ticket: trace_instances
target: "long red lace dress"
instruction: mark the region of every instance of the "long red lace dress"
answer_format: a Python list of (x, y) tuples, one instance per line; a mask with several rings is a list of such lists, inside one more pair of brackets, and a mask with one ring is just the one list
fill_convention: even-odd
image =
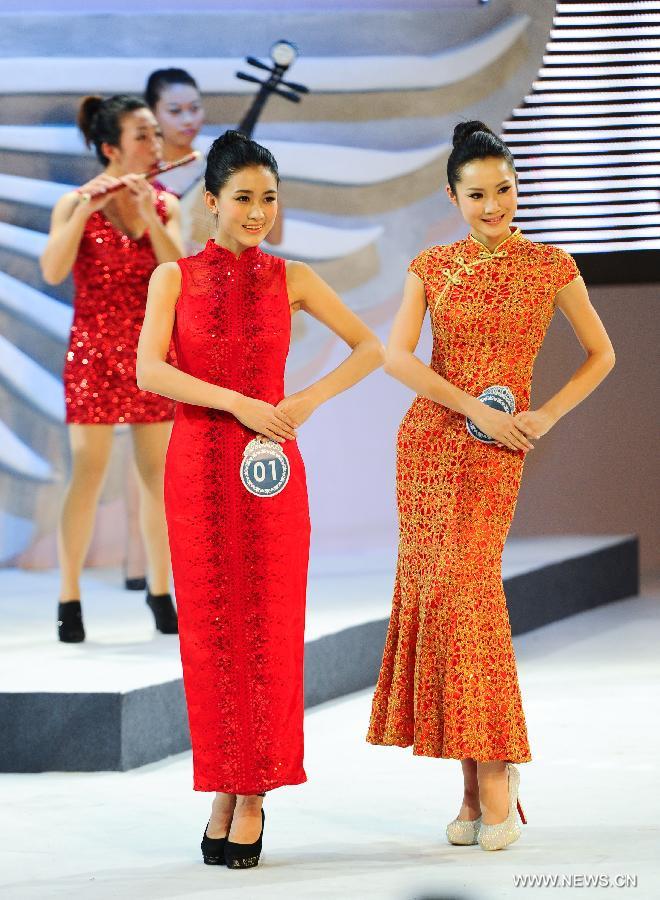
[[(147, 232), (136, 240), (118, 230), (100, 210), (91, 215), (85, 225), (73, 269), (74, 287), (74, 314), (63, 372), (67, 423), (76, 424), (150, 423), (173, 420), (175, 404), (170, 400), (138, 388), (136, 378), (137, 345), (144, 317), (149, 279), (158, 264)], [(162, 221), (166, 221), (166, 204), (162, 194), (157, 194), (156, 209)]]
[[(397, 499), (401, 527), (393, 605), (367, 740), (373, 744), (412, 746), (414, 754), (446, 758), (523, 762), (531, 760), (501, 573), (502, 551), (515, 508), (525, 453), (482, 443), (467, 434), (464, 416), (428, 399), (417, 397), (401, 423), (397, 444)], [(532, 367), (555, 309), (555, 295), (579, 274), (575, 262), (564, 250), (528, 241), (517, 229), (491, 253), (472, 236), (451, 245), (433, 247), (420, 254), (408, 268), (423, 281), (434, 335), (431, 367), (450, 382), (475, 397), (492, 384), (508, 386), (514, 394), (517, 412), (529, 409)]]
[[(248, 492), (238, 476), (244, 448), (255, 435), (227, 412), (178, 403), (166, 462), (165, 499), (178, 612), (181, 654), (193, 752), (194, 789), (250, 795), (306, 780), (303, 764), (303, 686), (304, 620), (309, 540), (309, 517), (304, 466), (295, 440), (282, 445), (292, 471), (284, 490), (271, 497), (257, 497)], [(179, 368), (196, 377), (276, 405), (284, 396), (284, 370), (290, 342), (291, 322), (284, 261), (266, 254), (258, 247), (245, 249), (239, 257), (210, 241), (201, 253), (179, 261), (182, 277), (173, 333)]]

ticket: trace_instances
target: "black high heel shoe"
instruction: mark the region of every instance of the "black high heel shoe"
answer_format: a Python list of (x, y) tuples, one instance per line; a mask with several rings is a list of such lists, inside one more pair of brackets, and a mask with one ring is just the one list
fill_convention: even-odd
[[(225, 845), (225, 862), (228, 868), (235, 869), (240, 869), (256, 867), (259, 862), (262, 849), (262, 842), (265, 824), (265, 813), (262, 807), (261, 813), (262, 819), (262, 824), (261, 831), (257, 840), (250, 844), (239, 843), (230, 841), (228, 834)], [(265, 797), (265, 792), (256, 795), (256, 796)]]
[(226, 836), (222, 838), (211, 838), (207, 836), (208, 821), (201, 843), (201, 847), (204, 863), (208, 865), (225, 865), (225, 848), (227, 840)]
[(262, 841), (265, 823), (265, 813), (262, 808), (262, 825), (261, 832), (258, 838), (254, 843), (248, 844), (237, 843), (230, 841), (227, 837), (225, 845), (225, 863), (229, 869), (244, 869), (258, 866), (262, 848)]
[(142, 591), (147, 589), (147, 584), (146, 577), (142, 576), (133, 577), (129, 577), (124, 573), (124, 589), (131, 591)]
[(157, 630), (164, 634), (178, 634), (178, 620), (176, 611), (170, 594), (153, 595), (150, 591), (147, 591), (146, 602), (153, 613)]
[(59, 641), (69, 643), (77, 643), (85, 641), (85, 632), (82, 617), (81, 604), (79, 600), (64, 603), (60, 602), (58, 605), (58, 633)]

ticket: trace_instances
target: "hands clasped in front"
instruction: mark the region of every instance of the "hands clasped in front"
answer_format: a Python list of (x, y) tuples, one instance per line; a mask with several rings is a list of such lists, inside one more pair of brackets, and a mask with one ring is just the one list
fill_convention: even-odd
[(308, 395), (302, 391), (285, 398), (276, 405), (271, 404), (257, 399), (243, 396), (239, 399), (235, 413), (236, 418), (248, 428), (256, 432), (257, 437), (263, 437), (280, 443), (297, 438), (296, 429), (308, 419), (315, 407)]
[(548, 413), (540, 411), (532, 411), (522, 412), (512, 415), (492, 408), (480, 403), (480, 408), (469, 416), (481, 430), (496, 441), (497, 446), (517, 451), (521, 450), (526, 453), (535, 448), (530, 440), (537, 440), (549, 431), (554, 423)]

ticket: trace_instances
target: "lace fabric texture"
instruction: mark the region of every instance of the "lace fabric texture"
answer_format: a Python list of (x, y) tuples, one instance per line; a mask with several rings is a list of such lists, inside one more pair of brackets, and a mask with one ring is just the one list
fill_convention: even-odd
[[(397, 439), (397, 499), (400, 527), (399, 551), (391, 617), (366, 740), (374, 744), (412, 746), (414, 754), (461, 759), (527, 761), (531, 759), (501, 576), (501, 555), (515, 509), (525, 454), (478, 442), (467, 433), (463, 416), (425, 398), (417, 397), (401, 423)], [(556, 293), (580, 274), (573, 259), (561, 249), (530, 242), (517, 229), (492, 254), (471, 236), (450, 246), (436, 246), (422, 252), (408, 268), (423, 281), (433, 329), (432, 369), (474, 397), (493, 384), (509, 386), (515, 396), (517, 412), (528, 409), (533, 364), (552, 317)]]
[[(73, 271), (75, 289), (74, 314), (63, 372), (67, 423), (75, 424), (152, 423), (174, 419), (174, 402), (138, 388), (136, 378), (137, 345), (144, 317), (149, 279), (157, 263), (147, 232), (136, 240), (121, 232), (106, 218), (101, 210), (92, 214), (85, 225)], [(166, 205), (159, 193), (156, 208), (162, 220), (166, 219)]]
[[(303, 674), (305, 601), (310, 527), (304, 466), (295, 440), (282, 445), (292, 470), (283, 492), (271, 497), (255, 497), (243, 487), (239, 472), (245, 446), (255, 435), (228, 412), (178, 403), (165, 473), (165, 500), (178, 611), (181, 653), (193, 751), (194, 789), (254, 795), (287, 784), (303, 783)], [(176, 309), (174, 338), (179, 368), (199, 378), (276, 405), (284, 397), (284, 368), (289, 348), (291, 324), (284, 261), (251, 247), (238, 257), (210, 240), (201, 254), (179, 261), (183, 281)]]

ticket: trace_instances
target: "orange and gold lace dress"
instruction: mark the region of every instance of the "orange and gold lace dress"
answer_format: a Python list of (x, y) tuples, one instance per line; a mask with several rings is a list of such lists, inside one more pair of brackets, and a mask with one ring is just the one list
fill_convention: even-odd
[[(464, 416), (428, 399), (417, 397), (401, 423), (397, 441), (397, 497), (400, 525), (400, 541), (392, 611), (367, 739), (372, 744), (412, 746), (415, 754), (434, 757), (522, 762), (531, 760), (501, 573), (501, 556), (515, 508), (525, 454), (482, 443), (467, 434)], [(436, 246), (422, 252), (408, 268), (424, 282), (433, 333), (432, 369), (461, 389), (475, 396), (491, 385), (507, 385), (516, 397), (516, 411), (528, 410), (533, 363), (555, 310), (555, 294), (579, 275), (576, 264), (565, 250), (528, 241), (517, 229), (491, 253), (472, 236), (448, 246)]]

